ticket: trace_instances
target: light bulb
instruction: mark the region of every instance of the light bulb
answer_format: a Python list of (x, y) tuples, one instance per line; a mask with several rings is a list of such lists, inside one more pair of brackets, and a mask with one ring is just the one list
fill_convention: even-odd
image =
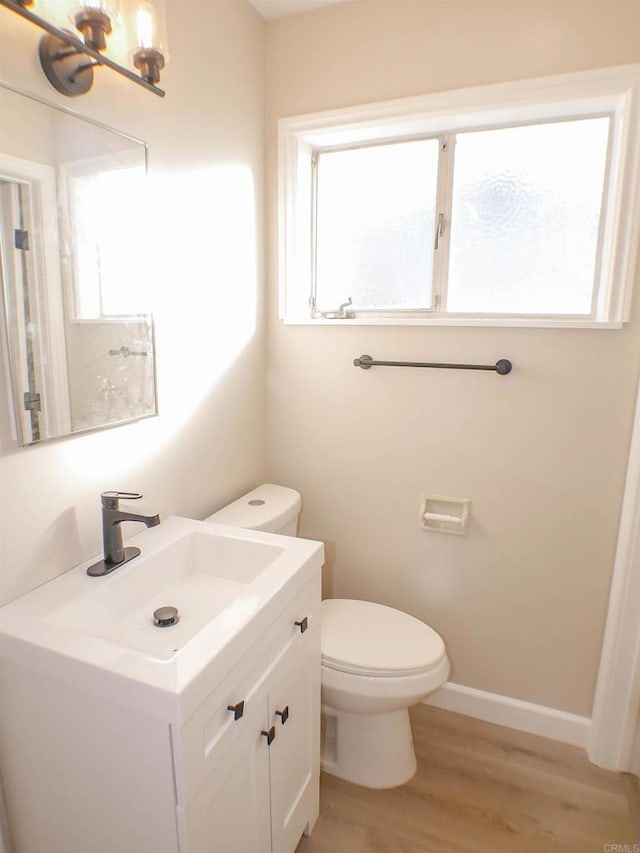
[(148, 3), (142, 3), (138, 8), (136, 12), (136, 34), (138, 47), (148, 49), (157, 47), (157, 21), (155, 9)]
[(109, 16), (113, 20), (118, 14), (119, 8), (119, 4), (118, 0), (77, 0), (75, 7), (75, 12), (86, 11), (99, 11)]

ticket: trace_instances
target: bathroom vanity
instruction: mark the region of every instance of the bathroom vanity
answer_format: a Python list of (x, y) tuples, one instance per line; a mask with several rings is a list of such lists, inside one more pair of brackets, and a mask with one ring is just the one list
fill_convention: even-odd
[[(293, 853), (301, 835), (312, 828), (318, 813), (320, 690), (320, 573), (323, 556), (321, 543), (173, 517), (131, 539), (143, 554), (103, 579), (86, 576), (88, 561), (0, 610), (0, 759), (15, 853), (254, 853)], [(180, 621), (161, 628), (153, 624), (152, 612), (162, 604), (178, 608)]]

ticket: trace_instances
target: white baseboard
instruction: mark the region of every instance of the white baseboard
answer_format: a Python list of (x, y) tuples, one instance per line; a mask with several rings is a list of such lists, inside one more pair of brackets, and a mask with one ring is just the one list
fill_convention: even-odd
[(586, 747), (591, 723), (591, 719), (566, 712), (449, 682), (445, 682), (442, 688), (429, 696), (424, 703), (486, 721), (582, 747)]

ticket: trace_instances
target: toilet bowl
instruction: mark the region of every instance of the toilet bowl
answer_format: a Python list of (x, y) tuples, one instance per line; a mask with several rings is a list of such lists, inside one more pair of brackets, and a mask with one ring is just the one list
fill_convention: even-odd
[(372, 602), (338, 599), (331, 599), (322, 603), (322, 705), (324, 721), (322, 767), (325, 771), (344, 779), (367, 787), (384, 788), (405, 784), (416, 772), (416, 760), (408, 711), (409, 707), (421, 701), (445, 682), (449, 672), (449, 664), (443, 641), (428, 625), (399, 610)]
[[(437, 633), (423, 622), (397, 609), (371, 602), (345, 599), (333, 599), (322, 602), (322, 666), (321, 670), (323, 729), (321, 764), (326, 772), (354, 783), (373, 788), (386, 788), (405, 784), (416, 772), (416, 761), (408, 710), (442, 685), (449, 674), (449, 664), (443, 641)], [(204, 520), (295, 536), (301, 507), (300, 494), (295, 490), (272, 484), (263, 484)]]

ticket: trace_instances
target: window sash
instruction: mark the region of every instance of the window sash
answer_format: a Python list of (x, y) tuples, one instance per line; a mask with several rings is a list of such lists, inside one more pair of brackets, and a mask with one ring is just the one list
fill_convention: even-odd
[[(438, 134), (407, 136), (340, 146), (332, 146), (310, 151), (311, 181), (311, 203), (310, 290), (309, 305), (311, 318), (322, 318), (334, 310), (319, 311), (317, 264), (318, 254), (317, 238), (318, 234), (318, 192), (319, 160), (322, 154), (362, 149), (420, 141), (439, 141), (435, 209), (435, 223), (438, 228), (438, 215), (442, 202), (442, 153), (444, 137)], [(443, 253), (442, 240), (439, 248), (434, 249), (434, 257), (432, 273), (432, 293), (430, 306), (419, 308), (386, 308), (348, 309), (350, 313), (354, 313), (358, 316), (365, 314), (373, 316), (393, 316), (401, 314), (407, 316), (432, 314), (439, 301), (440, 282), (436, 280), (443, 262), (437, 257)]]
[[(610, 183), (614, 116), (610, 110), (579, 114), (566, 118), (559, 117), (541, 121), (504, 122), (460, 128), (452, 132), (414, 136), (404, 136), (311, 150), (311, 167), (311, 291), (309, 300), (310, 316), (317, 319), (324, 318), (333, 311), (318, 311), (317, 242), (318, 165), (321, 154), (415, 141), (438, 139), (439, 148), (434, 244), (431, 306), (423, 308), (347, 308), (355, 318), (432, 316), (457, 318), (480, 317), (490, 318), (596, 320), (602, 289), (602, 254), (605, 226), (605, 217), (610, 190)], [(576, 314), (556, 312), (501, 312), (476, 310), (465, 312), (449, 312), (447, 303), (451, 241), (456, 138), (462, 134), (522, 127), (535, 127), (553, 124), (562, 124), (606, 117), (609, 121), (602, 199), (599, 217), (590, 312)]]

